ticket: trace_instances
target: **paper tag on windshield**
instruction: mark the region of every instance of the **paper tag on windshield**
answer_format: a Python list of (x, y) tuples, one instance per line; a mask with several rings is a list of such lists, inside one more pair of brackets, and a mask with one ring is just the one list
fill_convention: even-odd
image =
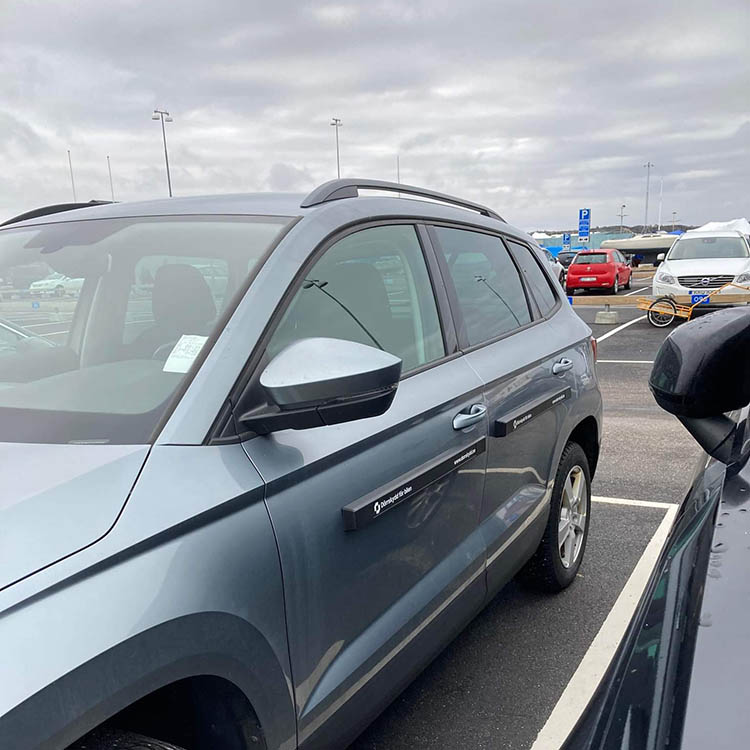
[(200, 352), (208, 337), (197, 335), (182, 335), (171, 351), (163, 367), (163, 372), (183, 373), (187, 372)]

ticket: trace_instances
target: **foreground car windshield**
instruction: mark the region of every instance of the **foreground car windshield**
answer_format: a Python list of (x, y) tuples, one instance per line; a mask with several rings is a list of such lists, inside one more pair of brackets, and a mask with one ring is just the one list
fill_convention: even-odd
[(599, 254), (595, 253), (591, 253), (587, 254), (578, 254), (573, 262), (575, 264), (588, 264), (607, 263), (607, 256), (603, 253)]
[[(172, 396), (217, 328), (217, 322), (290, 219), (285, 217), (189, 217), (73, 221), (0, 231), (0, 331), (0, 441), (33, 442), (139, 443), (148, 441)], [(34, 284), (55, 277), (66, 283)]]
[(737, 258), (748, 257), (747, 247), (740, 237), (696, 237), (677, 240), (669, 255), (669, 260), (680, 260), (710, 258)]

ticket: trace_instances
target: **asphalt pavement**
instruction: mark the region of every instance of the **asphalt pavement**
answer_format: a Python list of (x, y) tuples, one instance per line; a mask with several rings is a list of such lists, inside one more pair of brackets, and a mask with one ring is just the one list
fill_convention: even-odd
[[(348, 750), (396, 750), (409, 748), (530, 749), (665, 515), (664, 508), (593, 501), (587, 554), (576, 582), (564, 593), (549, 597), (528, 591), (515, 582), (510, 583), (351, 746)], [(700, 452), (681, 424), (657, 407), (646, 385), (652, 362), (661, 343), (672, 328), (658, 329), (650, 326), (635, 307), (618, 308), (617, 324), (595, 325), (596, 306), (574, 306), (577, 313), (589, 324), (600, 342), (598, 372), (605, 405), (603, 445), (599, 467), (593, 485), (593, 497), (672, 503), (681, 501)], [(649, 279), (635, 281), (633, 298), (650, 287)]]

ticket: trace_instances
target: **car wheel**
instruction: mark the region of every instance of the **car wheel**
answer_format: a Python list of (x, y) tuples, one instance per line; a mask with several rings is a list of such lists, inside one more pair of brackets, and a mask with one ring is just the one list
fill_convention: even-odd
[(617, 276), (616, 277), (613, 286), (611, 290), (612, 294), (616, 295), (619, 291), (619, 280)]
[(629, 290), (631, 289), (632, 275), (632, 271), (631, 273), (628, 277), (626, 284), (624, 285), (624, 289)]
[(175, 745), (135, 733), (112, 729), (105, 728), (92, 731), (72, 746), (69, 750), (183, 750)]
[(590, 471), (587, 457), (581, 446), (570, 441), (564, 449), (556, 474), (551, 498), (549, 519), (542, 539), (534, 555), (521, 571), (521, 579), (528, 585), (536, 589), (554, 593), (567, 588), (575, 579), (584, 555), (589, 528), (590, 508)]

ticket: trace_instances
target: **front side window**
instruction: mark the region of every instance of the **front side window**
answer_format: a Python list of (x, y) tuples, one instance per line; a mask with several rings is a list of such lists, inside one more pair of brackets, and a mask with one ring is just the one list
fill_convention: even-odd
[(498, 237), (471, 231), (436, 226), (435, 231), (453, 283), (464, 322), (469, 345), (475, 345), (494, 339), (530, 322), (531, 316), (520, 276), (506, 248)]
[(140, 443), (148, 441), (171, 397), (215, 330), (222, 312), (290, 220), (282, 217), (249, 217), (193, 216), (75, 221), (0, 230), (0, 367), (0, 441), (67, 443)]
[(414, 227), (409, 224), (365, 229), (349, 235), (331, 246), (306, 274), (301, 288), (297, 291), (266, 349), (271, 358), (294, 341), (312, 337), (326, 337), (353, 341), (385, 350), (402, 359), (404, 373), (443, 357), (445, 352), (436, 304), (422, 250)]
[(678, 240), (673, 246), (667, 260), (709, 259), (716, 258), (741, 258), (748, 257), (748, 250), (744, 241), (739, 237), (687, 237)]
[(525, 246), (515, 242), (509, 241), (508, 243), (514, 254), (516, 260), (526, 280), (528, 287), (536, 300), (542, 315), (546, 316), (557, 304), (557, 299), (547, 278), (541, 269), (538, 262), (532, 255), (532, 251)]

